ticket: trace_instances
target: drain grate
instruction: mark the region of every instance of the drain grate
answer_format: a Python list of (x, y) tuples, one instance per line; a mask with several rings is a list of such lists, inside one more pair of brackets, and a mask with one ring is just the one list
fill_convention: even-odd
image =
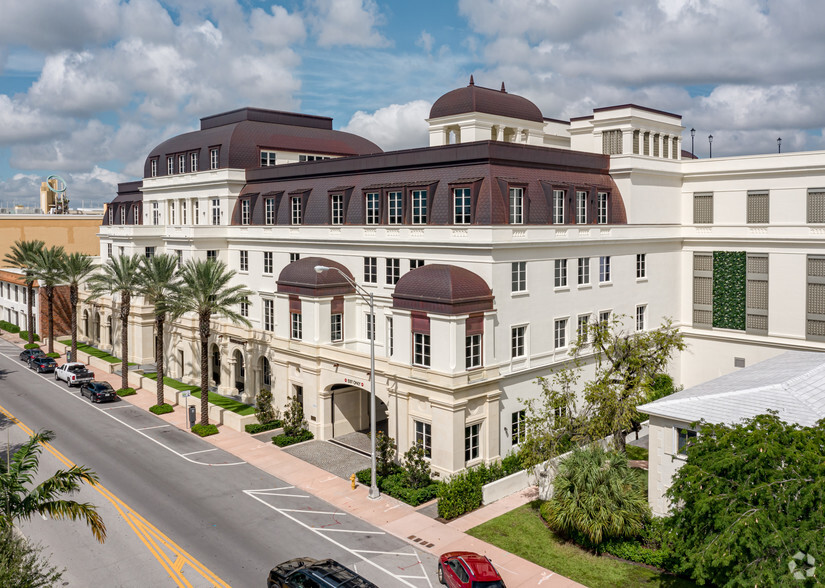
[(427, 548), (430, 548), (434, 547), (434, 543), (427, 542), (426, 540), (421, 538), (414, 535), (411, 535), (407, 537), (407, 538), (412, 541), (421, 545)]

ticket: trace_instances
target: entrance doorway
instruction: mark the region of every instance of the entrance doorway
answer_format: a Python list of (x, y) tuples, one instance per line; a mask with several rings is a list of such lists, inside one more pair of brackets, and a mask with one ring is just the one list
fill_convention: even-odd
[[(369, 434), (370, 430), (370, 395), (369, 391), (353, 386), (340, 384), (332, 386), (331, 390), (332, 410), (332, 438), (355, 433)], [(388, 433), (388, 407), (380, 398), (376, 397), (376, 430)]]

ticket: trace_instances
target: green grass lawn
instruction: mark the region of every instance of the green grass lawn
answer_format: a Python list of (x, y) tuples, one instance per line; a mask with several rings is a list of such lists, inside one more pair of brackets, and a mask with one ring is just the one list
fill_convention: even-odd
[[(86, 344), (78, 343), (77, 346), (77, 350), (88, 354), (91, 356), (97, 357), (115, 365), (121, 363), (121, 359), (114, 356), (106, 352)], [(61, 340), (58, 342), (70, 348), (71, 346), (71, 339)], [(137, 365), (131, 362), (128, 362), (128, 365)]]
[(469, 530), (468, 534), (494, 545), (591, 588), (644, 587), (662, 587), (685, 588), (697, 586), (689, 580), (668, 575), (640, 566), (602, 556), (595, 556), (571, 543), (565, 542), (548, 529), (539, 514), (539, 501), (535, 501)]
[[(233, 399), (224, 397), (215, 393), (208, 392), (208, 402), (243, 416), (255, 413), (255, 407), (237, 401)], [(180, 391), (190, 391), (193, 397), (200, 399), (200, 388), (196, 386), (188, 385), (164, 375), (164, 384)], [(157, 381), (157, 373), (143, 373), (144, 377)]]

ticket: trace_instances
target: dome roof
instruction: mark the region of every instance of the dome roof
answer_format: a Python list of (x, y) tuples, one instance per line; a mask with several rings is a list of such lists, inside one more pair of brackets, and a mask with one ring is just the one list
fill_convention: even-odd
[(331, 268), (336, 268), (352, 279), (352, 275), (346, 267), (339, 263), (325, 258), (317, 257), (310, 257), (300, 259), (285, 266), (277, 279), (278, 292), (316, 297), (349, 294), (355, 292), (354, 287), (340, 274), (332, 269), (319, 273), (315, 271), (315, 266), (325, 266)]
[(523, 97), (507, 93), (503, 83), (501, 90), (497, 90), (475, 86), (471, 75), (470, 84), (466, 87), (453, 90), (440, 97), (433, 105), (430, 112), (430, 119), (474, 112), (478, 112), (523, 120), (538, 122), (544, 122), (544, 117), (540, 110), (535, 104)]
[(397, 283), (393, 295), (393, 307), (411, 310), (420, 310), (440, 314), (461, 314), (473, 312), (481, 312), (493, 309), (493, 293), (483, 278), (468, 270), (457, 266), (442, 264), (431, 264), (422, 266), (405, 274)]

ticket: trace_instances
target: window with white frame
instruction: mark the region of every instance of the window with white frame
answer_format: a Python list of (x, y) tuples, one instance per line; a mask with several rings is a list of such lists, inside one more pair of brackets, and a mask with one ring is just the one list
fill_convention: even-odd
[(469, 188), (460, 188), (454, 190), (454, 224), (470, 224), (471, 220), (471, 193)]
[(590, 314), (585, 314), (577, 316), (577, 338), (579, 344), (585, 344), (589, 339), (589, 332)]
[(331, 225), (343, 225), (343, 194), (335, 194), (330, 197), (331, 213)]
[(511, 358), (513, 359), (520, 358), (525, 356), (525, 348), (526, 326), (518, 326), (516, 327), (512, 327), (511, 332)]
[(387, 317), (386, 321), (387, 327), (388, 354), (388, 356), (392, 356), (394, 351), (394, 326), (392, 317)]
[(155, 253), (155, 247), (153, 246), (147, 246), (149, 247), (145, 247), (145, 256), (146, 258), (150, 258), (154, 257)]
[(249, 266), (248, 262), (249, 258), (249, 252), (246, 250), (239, 250), (239, 271), (244, 272), (248, 272)]
[(176, 217), (175, 202), (170, 200), (169, 205), (169, 224), (174, 225), (176, 224)]
[(696, 431), (683, 428), (676, 428), (676, 445), (677, 449), (676, 453), (679, 455), (687, 455), (687, 447), (693, 443), (697, 436)]
[(218, 169), (219, 165), (219, 148), (211, 148), (210, 151), (210, 169)]
[(150, 173), (151, 177), (156, 177), (158, 174), (158, 160), (153, 158), (150, 162)]
[(190, 156), (190, 172), (197, 172), (198, 170), (198, 153), (191, 153)]
[(120, 224), (122, 225), (126, 224), (126, 207), (122, 205), (119, 207), (120, 213)]
[(265, 225), (275, 225), (275, 198), (265, 198)]
[(264, 299), (264, 321), (263, 319), (264, 326), (264, 330), (269, 331), (274, 331), (274, 300), (270, 299)]
[(553, 212), (552, 216), (553, 224), (564, 224), (565, 220), (565, 190), (553, 190)]
[(377, 283), (377, 257), (364, 257), (364, 282), (373, 284)]
[(176, 265), (179, 270), (182, 265), (183, 261), (183, 251), (181, 250), (177, 250), (175, 251), (177, 259)]
[(423, 333), (413, 333), (414, 349), (414, 354), (413, 361), (414, 365), (424, 367), (430, 367), (431, 356), (430, 355), (430, 335)]
[(608, 194), (605, 192), (599, 192), (597, 195), (597, 224), (608, 224)]
[(427, 202), (428, 198), (428, 194), (426, 190), (416, 190), (412, 192), (412, 224), (427, 224), (428, 204)]
[(403, 200), (401, 192), (388, 192), (388, 224), (401, 224), (403, 219), (402, 212), (402, 204)]
[(274, 266), (274, 253), (270, 251), (267, 251), (263, 253), (264, 260), (263, 265), (263, 274), (272, 274)]
[(246, 299), (240, 302), (240, 315), (243, 317), (248, 317), (249, 315), (249, 303)]
[(220, 225), (221, 221), (221, 216), (220, 199), (212, 199), (212, 225)]
[(481, 358), (482, 342), (482, 334), (473, 334), (465, 337), (465, 368), (469, 370), (470, 369), (480, 367), (482, 364)]
[(425, 458), (431, 458), (432, 445), (431, 438), (431, 423), (415, 420), (414, 423), (415, 436), (414, 443), (423, 448)]
[(197, 225), (200, 224), (199, 213), (199, 201), (194, 199), (193, 204), (193, 224)]
[(206, 253), (206, 257), (207, 261), (217, 261), (217, 250), (207, 250)]
[(336, 313), (331, 315), (331, 341), (338, 342), (343, 340), (343, 315), (340, 313)]
[(171, 175), (172, 174), (174, 173), (174, 158), (170, 156), (171, 157), (167, 157), (167, 174)]
[(160, 213), (159, 204), (158, 202), (154, 202), (152, 203), (153, 213), (153, 225), (159, 225), (160, 223)]
[(296, 196), (291, 198), (291, 225), (300, 225), (302, 221), (302, 204), (300, 196)]
[(410, 266), (410, 270), (412, 270), (416, 269), (425, 265), (425, 260), (421, 259), (411, 259), (409, 260)]
[(249, 225), (250, 221), (250, 199), (243, 199), (241, 202), (241, 225)]
[(366, 337), (368, 341), (373, 340), (375, 335), (375, 315), (368, 312), (365, 316), (366, 333)]
[(400, 278), (400, 259), (396, 258), (386, 258), (386, 285), (393, 285), (397, 283)]
[(479, 458), (480, 454), (480, 430), (481, 424), (479, 423), (465, 427), (465, 462), (469, 462)]
[(567, 319), (558, 319), (554, 321), (554, 348), (557, 349), (565, 348), (567, 345)]
[(606, 283), (611, 281), (611, 261), (610, 256), (600, 256), (600, 268), (599, 279), (601, 283)]
[(113, 245), (112, 243), (108, 243), (107, 246), (107, 256), (108, 258), (112, 258), (113, 254)]
[(636, 307), (635, 321), (636, 327), (636, 331), (644, 331), (646, 327), (646, 305), (640, 305)]
[(113, 225), (114, 223), (114, 208), (110, 207), (108, 211), (108, 219), (109, 225)]
[(140, 210), (138, 205), (134, 203), (133, 208), (133, 224), (138, 225), (136, 224), (140, 224)]
[(576, 191), (576, 224), (587, 224), (587, 197), (588, 195), (586, 191)]
[(523, 188), (509, 188), (509, 195), (510, 213), (509, 218), (510, 224), (523, 224), (524, 216)]
[(526, 410), (520, 410), (512, 413), (511, 418), (511, 440), (513, 446), (517, 445), (526, 439), (526, 431), (525, 427), (526, 415)]
[(578, 285), (590, 285), (590, 258), (586, 257), (578, 257), (577, 272), (577, 281)]
[(523, 262), (512, 262), (511, 267), (511, 292), (526, 292), (526, 262), (522, 261)]
[(295, 340), (302, 340), (302, 313), (293, 312), (291, 315), (291, 338)]
[(599, 311), (599, 322), (601, 326), (606, 326), (609, 324), (611, 316), (611, 310)]
[(186, 169), (186, 158), (185, 154), (181, 154), (179, 155), (178, 156), (178, 173), (185, 173)]
[(261, 150), (260, 155), (260, 166), (265, 167), (276, 166), (276, 152), (269, 150)]
[(558, 259), (554, 261), (554, 286), (557, 288), (567, 287), (568, 284), (567, 279), (567, 259)]
[(186, 200), (181, 200), (180, 204), (181, 214), (181, 224), (186, 226), (187, 222), (187, 205)]
[(380, 197), (379, 193), (368, 193), (365, 195), (366, 213), (366, 224), (371, 225), (379, 224), (380, 220), (380, 211), (379, 207)]
[(300, 260), (300, 253), (290, 253), (289, 256), (289, 263), (293, 263), (296, 261)]
[(646, 254), (636, 254), (636, 279), (643, 279), (647, 277), (646, 270)]

